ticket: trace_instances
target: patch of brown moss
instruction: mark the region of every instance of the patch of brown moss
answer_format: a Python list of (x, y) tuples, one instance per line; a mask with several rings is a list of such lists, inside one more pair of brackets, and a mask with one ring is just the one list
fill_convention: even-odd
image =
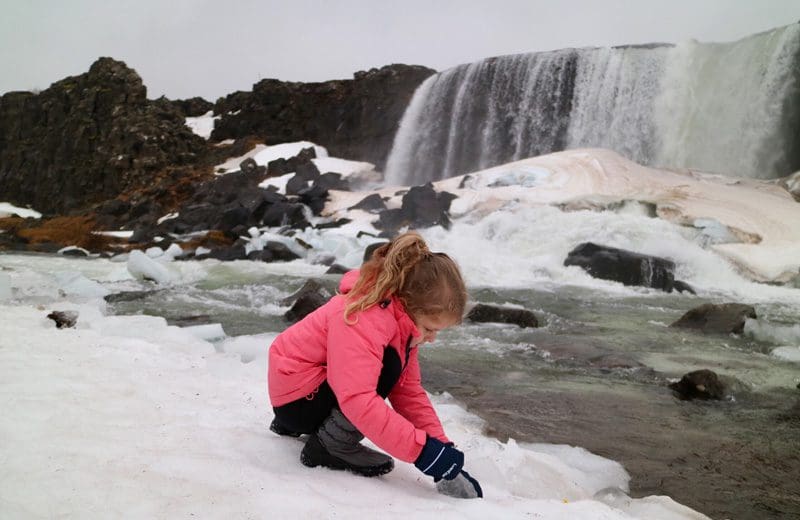
[(116, 238), (91, 233), (95, 230), (95, 221), (93, 217), (88, 215), (80, 216), (62, 216), (31, 223), (26, 222), (15, 231), (16, 235), (22, 238), (32, 245), (49, 242), (65, 246), (75, 245), (94, 252), (108, 249), (111, 244), (120, 241)]
[(235, 239), (218, 230), (211, 230), (208, 233), (201, 237), (197, 237), (180, 245), (184, 249), (195, 249), (199, 247), (205, 247), (209, 249), (215, 249), (232, 245)]
[(24, 227), (26, 223), (26, 219), (16, 216), (9, 216), (11, 217), (0, 218), (0, 228), (10, 234), (16, 235), (18, 230)]

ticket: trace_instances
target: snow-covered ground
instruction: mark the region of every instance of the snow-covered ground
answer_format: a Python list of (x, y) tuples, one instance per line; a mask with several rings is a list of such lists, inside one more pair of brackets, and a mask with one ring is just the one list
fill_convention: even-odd
[[(138, 286), (127, 264), (113, 261), (3, 255), (0, 262), (7, 292), (0, 292), (0, 389), (0, 510), (3, 518), (284, 518), (358, 518), (367, 513), (385, 517), (422, 518), (683, 519), (706, 518), (665, 497), (627, 498), (628, 475), (618, 463), (594, 455), (578, 447), (503, 443), (482, 435), (482, 423), (446, 395), (433, 397), (448, 433), (467, 454), (467, 468), (483, 485), (486, 499), (465, 501), (437, 494), (432, 481), (404, 462), (387, 476), (369, 479), (346, 473), (304, 467), (299, 463), (300, 441), (274, 435), (266, 429), (272, 417), (266, 391), (267, 349), (275, 333), (225, 338), (214, 345), (203, 338), (219, 337), (219, 328), (177, 328), (154, 316), (106, 316), (102, 294)], [(58, 329), (46, 315), (53, 310), (72, 310), (80, 313), (76, 329)], [(180, 262), (185, 279), (200, 278), (211, 262)], [(256, 268), (283, 272), (289, 265), (256, 264)]]

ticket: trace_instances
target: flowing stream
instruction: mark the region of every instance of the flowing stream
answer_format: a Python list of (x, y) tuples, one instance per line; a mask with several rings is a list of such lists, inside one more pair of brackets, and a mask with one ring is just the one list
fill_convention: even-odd
[[(782, 340), (800, 343), (800, 331), (791, 325), (800, 322), (800, 310), (781, 303), (756, 304), (759, 322), (753, 322), (742, 336), (703, 335), (666, 326), (700, 301), (726, 301), (645, 290), (624, 295), (578, 286), (561, 286), (554, 290), (471, 287), (473, 301), (521, 306), (535, 311), (542, 327), (530, 330), (508, 325), (466, 323), (441, 333), (436, 343), (422, 348), (423, 377), (430, 392), (448, 391), (487, 422), (487, 433), (503, 439), (576, 445), (623, 463), (632, 476), (631, 495), (665, 494), (715, 518), (793, 518), (800, 510), (800, 482), (796, 479), (800, 420), (799, 365), (768, 355)], [(143, 298), (111, 305), (113, 312), (155, 314), (182, 325), (213, 321), (221, 323), (228, 336), (280, 331), (286, 326), (280, 301), (303, 284), (309, 273), (239, 270), (246, 262), (210, 266), (203, 282), (155, 292)], [(731, 384), (732, 396), (723, 402), (687, 402), (678, 400), (666, 386), (669, 381), (699, 367), (718, 371)], [(324, 275), (333, 283), (339, 277)]]

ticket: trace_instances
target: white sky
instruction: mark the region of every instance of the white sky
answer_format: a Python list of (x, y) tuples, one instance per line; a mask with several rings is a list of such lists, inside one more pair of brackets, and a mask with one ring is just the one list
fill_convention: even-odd
[(702, 41), (729, 41), (768, 29), (800, 21), (800, 0), (498, 0), (486, 1), (464, 0), (289, 0), (232, 0), (225, 2), (206, 0), (0, 0), (0, 92), (46, 87), (64, 77), (85, 72), (98, 56), (110, 56), (124, 61), (142, 76), (151, 98), (165, 94), (173, 99), (200, 95), (211, 100), (237, 90), (250, 90), (252, 84), (265, 77), (296, 81), (316, 81), (352, 77), (353, 72), (392, 63), (421, 64), (439, 70), (491, 56), (572, 47), (684, 41), (692, 38)]

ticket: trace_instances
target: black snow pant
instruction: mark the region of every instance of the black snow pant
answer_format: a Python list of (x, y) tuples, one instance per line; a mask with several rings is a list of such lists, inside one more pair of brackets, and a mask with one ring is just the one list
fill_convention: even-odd
[[(334, 408), (339, 408), (337, 398), (326, 380), (313, 392), (307, 396), (278, 407), (273, 407), (275, 418), (279, 425), (289, 431), (302, 434), (313, 434), (329, 416)], [(385, 399), (399, 379), (402, 369), (402, 365), (396, 350), (390, 346), (385, 348), (384, 352), (382, 369), (376, 384), (376, 393)]]

